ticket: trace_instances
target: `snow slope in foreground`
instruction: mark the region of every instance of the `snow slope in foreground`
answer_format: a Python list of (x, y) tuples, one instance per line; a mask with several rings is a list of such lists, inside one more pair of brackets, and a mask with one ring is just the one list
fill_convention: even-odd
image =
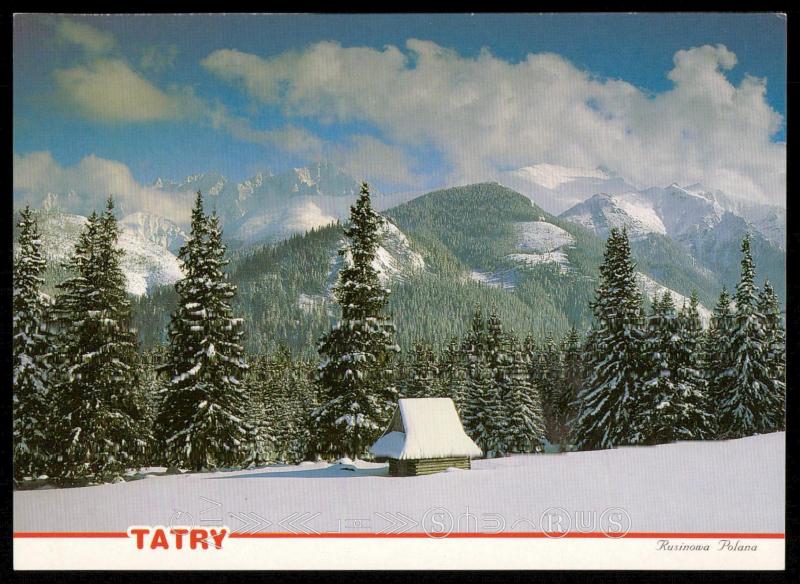
[(125, 531), (129, 525), (225, 525), (235, 531), (307, 532), (353, 531), (378, 532), (423, 531), (438, 512), (462, 522), (455, 531), (497, 531), (497, 516), (504, 522), (503, 531), (538, 531), (545, 510), (556, 506), (576, 516), (597, 517), (610, 507), (623, 508), (630, 517), (630, 531), (674, 532), (784, 532), (784, 464), (785, 434), (777, 433), (729, 441), (684, 443), (651, 447), (636, 447), (594, 452), (514, 456), (510, 458), (474, 461), (473, 469), (419, 477), (387, 478), (385, 465), (358, 462), (354, 465), (315, 463), (216, 473), (157, 476), (131, 482), (81, 488), (14, 492), (14, 531)]

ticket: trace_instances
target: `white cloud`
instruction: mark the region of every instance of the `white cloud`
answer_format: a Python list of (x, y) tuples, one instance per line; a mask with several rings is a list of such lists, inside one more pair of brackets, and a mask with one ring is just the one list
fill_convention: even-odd
[(116, 42), (112, 34), (98, 29), (90, 25), (79, 22), (66, 18), (60, 18), (56, 21), (55, 28), (55, 32), (56, 36), (59, 40), (80, 46), (87, 53), (99, 54), (106, 53), (112, 50), (116, 44)]
[(247, 118), (232, 114), (220, 103), (213, 104), (197, 96), (190, 86), (172, 86), (167, 89), (162, 89), (137, 72), (125, 60), (114, 58), (95, 58), (86, 63), (65, 69), (58, 69), (53, 72), (59, 96), (75, 113), (95, 122), (110, 123), (138, 123), (188, 120), (207, 125), (217, 130), (223, 131), (240, 141), (277, 147), (289, 152), (299, 153), (315, 159), (321, 156), (323, 145), (321, 140), (306, 130), (290, 125), (281, 128), (266, 130), (255, 128)]
[(39, 207), (44, 196), (52, 192), (60, 197), (60, 207), (69, 212), (86, 215), (95, 210), (101, 211), (109, 194), (114, 196), (120, 217), (138, 211), (154, 213), (180, 223), (188, 222), (193, 193), (167, 193), (142, 185), (134, 179), (130, 170), (125, 164), (91, 155), (84, 158), (74, 166), (63, 166), (53, 159), (49, 152), (35, 152), (25, 155), (15, 154), (13, 162), (14, 197), (16, 202), (28, 202)]
[[(409, 39), (404, 51), (390, 45), (380, 50), (361, 47), (345, 48), (334, 42), (320, 42), (303, 51), (291, 51), (268, 59), (230, 49), (212, 52), (201, 64), (221, 79), (237, 85), (259, 102), (281, 108), (288, 117), (312, 117), (324, 123), (365, 121), (380, 129), (397, 154), (402, 147), (430, 146), (439, 152), (450, 171), (447, 182), (484, 180), (501, 175), (503, 170), (541, 163), (583, 168), (608, 167), (640, 186), (700, 182), (739, 198), (783, 203), (785, 196), (785, 144), (770, 140), (783, 121), (765, 100), (766, 80), (747, 76), (736, 86), (724, 74), (736, 65), (736, 56), (722, 45), (698, 47), (675, 53), (673, 70), (666, 72), (674, 87), (652, 97), (624, 80), (596, 78), (555, 54), (530, 54), (518, 63), (507, 62), (486, 50), (469, 59), (429, 41)], [(410, 160), (391, 155), (379, 156), (355, 145), (373, 172), (395, 173), (395, 178), (411, 175)]]
[(327, 151), (326, 157), (356, 178), (371, 181), (380, 181), (387, 185), (406, 187), (419, 185), (421, 179), (410, 171), (413, 161), (402, 148), (388, 144), (372, 136), (364, 135), (351, 135), (345, 144), (331, 145)]
[(87, 64), (65, 69), (59, 69), (54, 72), (56, 85), (64, 99), (82, 115), (93, 120), (108, 122), (140, 122), (181, 119), (196, 116), (203, 106), (188, 88), (176, 88), (170, 92), (163, 91), (135, 71), (122, 59), (97, 59)]

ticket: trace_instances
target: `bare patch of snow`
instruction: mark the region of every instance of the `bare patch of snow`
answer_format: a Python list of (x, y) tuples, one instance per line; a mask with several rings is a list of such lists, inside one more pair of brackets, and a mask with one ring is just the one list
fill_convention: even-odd
[(298, 300), (298, 306), (304, 313), (311, 313), (326, 306), (327, 300), (323, 295), (317, 295), (301, 293)]
[(469, 278), (474, 281), (493, 287), (497, 288), (513, 290), (516, 284), (516, 272), (510, 269), (493, 272), (488, 272), (472, 270), (469, 274)]
[(519, 222), (514, 224), (514, 229), (518, 239), (518, 247), (520, 250), (536, 252), (550, 252), (575, 243), (574, 237), (564, 229), (545, 221), (534, 221), (532, 222)]
[(507, 255), (506, 258), (512, 261), (517, 262), (530, 267), (543, 264), (552, 263), (556, 264), (562, 273), (567, 273), (572, 271), (568, 258), (565, 252), (561, 251), (552, 251), (554, 252), (536, 253), (516, 253)]

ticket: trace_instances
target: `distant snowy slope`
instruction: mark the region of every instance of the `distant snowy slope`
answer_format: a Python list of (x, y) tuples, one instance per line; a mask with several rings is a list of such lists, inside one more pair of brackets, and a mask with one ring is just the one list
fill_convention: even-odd
[(626, 228), (630, 237), (637, 238), (650, 233), (666, 234), (667, 230), (663, 221), (656, 211), (651, 201), (637, 193), (624, 193), (615, 195), (603, 194), (598, 194), (583, 202), (573, 207), (561, 215), (562, 218), (581, 225), (603, 237), (607, 237), (612, 228)]
[(605, 237), (611, 229), (625, 227), (631, 238), (639, 238), (651, 233), (666, 235), (678, 241), (687, 241), (695, 239), (716, 228), (727, 214), (733, 215), (746, 224), (746, 229), (759, 233), (781, 250), (785, 248), (785, 208), (734, 201), (719, 191), (712, 191), (698, 184), (682, 187), (676, 184), (672, 184), (667, 187), (651, 187), (643, 190), (620, 193), (600, 192), (563, 212), (560, 217), (582, 225)]
[[(218, 503), (221, 509), (256, 514), (265, 519), (257, 528), (265, 532), (285, 532), (287, 519), (305, 512), (304, 533), (341, 531), (341, 518), (365, 519), (358, 531), (372, 533), (389, 531), (420, 532), (432, 529), (430, 510), (446, 510), (454, 521), (468, 513), (477, 520), (448, 527), (454, 531), (497, 531), (497, 523), (480, 518), (501, 518), (503, 532), (539, 532), (547, 509), (564, 509), (574, 521), (600, 517), (607, 509), (623, 510), (629, 521), (624, 527), (632, 532), (715, 533), (783, 533), (785, 528), (785, 432), (727, 441), (685, 442), (667, 445), (560, 454), (519, 455), (506, 458), (473, 461), (473, 469), (415, 477), (389, 478), (386, 466), (359, 462), (349, 465), (320, 462), (290, 466), (280, 465), (241, 471), (154, 476), (131, 482), (82, 488), (18, 491), (13, 492), (13, 531), (125, 531), (130, 525), (163, 525), (179, 511), (185, 517), (208, 517), (209, 500)], [(219, 515), (216, 522), (239, 532), (247, 527), (232, 515)]]
[[(118, 244), (123, 251), (122, 267), (127, 279), (127, 291), (138, 296), (144, 295), (157, 284), (171, 284), (182, 277), (179, 261), (168, 249), (149, 239), (138, 229), (130, 227), (131, 223), (121, 223), (121, 232)], [(43, 253), (49, 262), (60, 263), (66, 262), (71, 256), (80, 233), (87, 220), (84, 216), (56, 212), (38, 213), (39, 226), (42, 236)]]
[(152, 213), (136, 212), (123, 217), (119, 222), (122, 229), (127, 232), (140, 238), (149, 240), (169, 250), (175, 255), (188, 238), (187, 233), (176, 223)]
[[(426, 264), (422, 255), (413, 249), (407, 236), (391, 221), (386, 220), (381, 230), (382, 243), (377, 249), (372, 265), (377, 272), (382, 285), (388, 285), (393, 282), (402, 281), (411, 275), (425, 270)], [(334, 286), (343, 261), (349, 264), (353, 261), (349, 252), (342, 258), (338, 253), (331, 258), (331, 271), (329, 275), (329, 290)], [(341, 240), (340, 246), (345, 244), (345, 240)]]
[(518, 238), (518, 247), (521, 251), (544, 252), (549, 252), (572, 244), (576, 241), (572, 235), (560, 227), (545, 221), (536, 221), (532, 222), (519, 222), (514, 224), (515, 232)]
[(517, 239), (517, 252), (506, 256), (510, 261), (529, 267), (541, 264), (557, 264), (561, 271), (569, 271), (569, 262), (565, 249), (575, 244), (575, 238), (564, 229), (546, 221), (542, 220), (530, 222), (517, 222), (513, 226)]
[[(639, 286), (649, 299), (653, 300), (656, 295), (663, 296), (665, 292), (669, 292), (677, 309), (681, 310), (684, 304), (688, 306), (689, 302), (689, 298), (661, 284), (640, 271), (635, 273)], [(698, 308), (699, 315), (705, 327), (708, 325), (711, 317), (711, 311), (706, 307), (699, 303)]]

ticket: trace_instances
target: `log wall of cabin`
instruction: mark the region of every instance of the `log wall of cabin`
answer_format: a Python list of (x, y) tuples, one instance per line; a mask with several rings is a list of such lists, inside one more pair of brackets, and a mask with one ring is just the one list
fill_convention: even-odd
[(471, 468), (470, 457), (452, 457), (450, 458), (418, 459), (401, 460), (389, 458), (389, 472), (390, 476), (416, 476), (430, 474), (443, 471), (451, 467), (467, 470)]

